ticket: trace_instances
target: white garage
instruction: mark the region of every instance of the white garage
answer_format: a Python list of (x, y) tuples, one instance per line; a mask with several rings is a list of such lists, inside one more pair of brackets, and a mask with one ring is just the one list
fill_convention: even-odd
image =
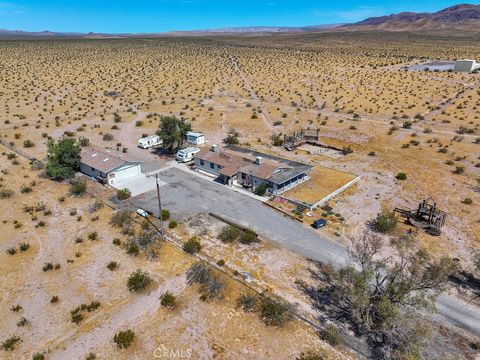
[(81, 156), (80, 171), (86, 175), (106, 184), (113, 185), (120, 181), (141, 175), (141, 167), (139, 161), (128, 161), (120, 157), (120, 156), (109, 150), (99, 150), (90, 148), (83, 150)]

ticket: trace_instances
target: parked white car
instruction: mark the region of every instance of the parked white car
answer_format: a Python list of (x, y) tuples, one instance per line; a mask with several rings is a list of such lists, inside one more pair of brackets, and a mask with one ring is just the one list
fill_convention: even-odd
[(191, 161), (194, 159), (194, 155), (200, 151), (200, 149), (195, 147), (190, 147), (188, 148), (179, 150), (176, 155), (176, 160), (183, 163)]
[(147, 137), (146, 137), (139, 140), (138, 143), (138, 147), (142, 148), (143, 149), (148, 149), (153, 147), (162, 145), (163, 144), (163, 140), (157, 135), (152, 135)]

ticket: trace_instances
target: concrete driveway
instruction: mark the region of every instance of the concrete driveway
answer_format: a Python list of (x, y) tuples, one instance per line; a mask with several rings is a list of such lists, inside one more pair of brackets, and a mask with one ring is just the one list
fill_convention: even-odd
[[(241, 224), (252, 228), (262, 236), (308, 258), (338, 267), (348, 263), (349, 259), (348, 253), (344, 247), (324, 237), (318, 232), (286, 217), (256, 200), (231, 190), (225, 186), (203, 179), (175, 168), (171, 168), (161, 173), (161, 193), (163, 208), (170, 210), (174, 218), (181, 219), (193, 216), (200, 213), (212, 212), (229, 218)], [(456, 297), (446, 294), (442, 294), (437, 301), (438, 312), (433, 316), (438, 321), (459, 327), (480, 336), (480, 312), (478, 308)], [(149, 191), (128, 201), (134, 206), (157, 213), (157, 198), (156, 191)], [(152, 180), (140, 186), (142, 190), (150, 186), (154, 189), (156, 183)]]
[[(142, 173), (141, 175), (128, 178), (120, 181), (111, 186), (118, 190), (126, 188), (130, 190), (132, 196), (137, 196), (144, 193), (149, 192), (156, 189), (156, 183), (154, 177), (148, 177)], [(165, 182), (159, 180), (160, 186), (165, 185)]]

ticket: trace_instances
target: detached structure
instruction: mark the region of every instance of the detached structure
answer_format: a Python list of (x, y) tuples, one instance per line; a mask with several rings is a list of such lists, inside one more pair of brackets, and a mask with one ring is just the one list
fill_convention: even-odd
[(445, 223), (445, 220), (447, 215), (444, 211), (438, 210), (436, 203), (430, 198), (428, 198), (420, 202), (417, 209), (413, 210), (407, 210), (399, 208), (395, 208), (394, 211), (398, 213), (407, 220), (407, 222), (416, 227), (423, 229), (428, 233), (432, 235), (439, 236), (441, 233), (441, 229)]
[(127, 161), (107, 150), (98, 150), (90, 148), (88, 149), (84, 149), (81, 154), (80, 171), (84, 174), (93, 178), (105, 184), (112, 185), (122, 180), (132, 177), (141, 175), (141, 167), (139, 161)]
[(201, 145), (205, 143), (205, 137), (202, 133), (192, 132), (188, 132), (186, 135), (186, 141), (191, 144), (197, 145)]
[(319, 142), (320, 135), (319, 137), (320, 129), (304, 129), (298, 132), (294, 131), (293, 133), (289, 134), (284, 134), (284, 148), (288, 150), (288, 151), (292, 151), (296, 148), (307, 143), (316, 144)]
[(230, 146), (220, 150), (217, 145), (213, 145), (210, 149), (205, 149), (196, 154), (194, 159), (196, 168), (201, 171), (217, 176), (217, 181), (223, 184), (242, 186), (251, 190), (255, 191), (262, 186), (266, 188), (268, 193), (272, 194), (279, 194), (292, 188), (309, 179), (308, 174), (313, 167), (302, 163), (292, 161), (242, 148), (235, 146)]
[(459, 60), (455, 61), (454, 70), (456, 72), (471, 72), (475, 70), (480, 68), (480, 63), (478, 63), (474, 60), (466, 59), (462, 60)]

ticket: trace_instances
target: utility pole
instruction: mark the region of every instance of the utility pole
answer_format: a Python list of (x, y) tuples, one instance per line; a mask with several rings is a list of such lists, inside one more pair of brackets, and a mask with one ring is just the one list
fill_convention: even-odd
[(156, 174), (155, 175), (157, 192), (158, 204), (159, 212), (160, 228), (160, 232), (163, 237), (164, 234), (163, 218), (161, 202), (160, 189), (159, 181), (158, 177), (158, 173)]

